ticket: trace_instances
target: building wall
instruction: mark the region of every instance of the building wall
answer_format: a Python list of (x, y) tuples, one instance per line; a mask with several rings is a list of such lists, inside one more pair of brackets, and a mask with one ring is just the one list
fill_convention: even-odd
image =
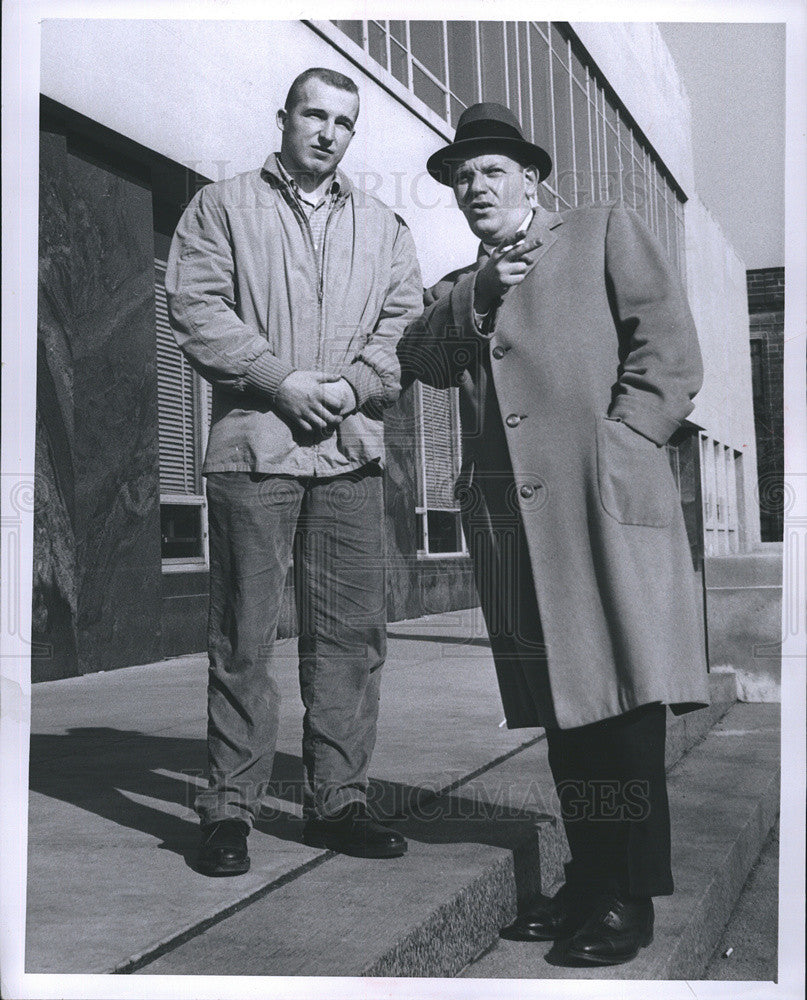
[(40, 159), (40, 270), (38, 335), (36, 485), (35, 493), (34, 640), (45, 648), (31, 663), (35, 678), (42, 679), (154, 660), (160, 655), (160, 576), (157, 417), (153, 287), (152, 203), (149, 188), (138, 176), (100, 168), (90, 151), (54, 130), (43, 132)]
[[(302, 21), (235, 22), (231, 21), (45, 21), (42, 32), (41, 93), (214, 180), (259, 167), (268, 153), (280, 147), (274, 112), (283, 105), (291, 79), (309, 66), (319, 65), (352, 75), (361, 86), (362, 104), (356, 135), (343, 162), (343, 168), (360, 185), (403, 214), (414, 235), (426, 283), (434, 283), (444, 272), (474, 256), (478, 245), (454, 206), (451, 191), (435, 182), (425, 171), (426, 158), (445, 142), (437, 127), (415, 118), (410, 111)], [(442, 245), (435, 245), (434, 232), (448, 234)]]
[(752, 396), (750, 354), (748, 347), (748, 312), (744, 264), (727, 241), (717, 222), (696, 195), (686, 206), (687, 289), (704, 359), (704, 386), (696, 398), (691, 420), (706, 430), (712, 438), (739, 451), (743, 457), (746, 548), (759, 542), (759, 506), (757, 490), (756, 448)]
[(691, 127), (691, 111), (688, 97), (679, 76), (672, 57), (656, 25), (652, 23), (571, 22), (574, 30), (688, 197), (695, 191)]
[(758, 463), (758, 474), (760, 505), (761, 537), (763, 542), (777, 542), (783, 539), (784, 463), (784, 267), (747, 271), (747, 282), (750, 319), (750, 335), (753, 347), (758, 356), (757, 380), (754, 393), (754, 409)]

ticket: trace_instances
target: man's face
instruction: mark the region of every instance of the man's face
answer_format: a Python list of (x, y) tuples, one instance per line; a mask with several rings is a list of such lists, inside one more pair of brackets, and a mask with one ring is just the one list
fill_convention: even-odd
[(530, 198), (535, 195), (537, 186), (537, 173), (534, 167), (524, 167), (506, 154), (483, 153), (463, 161), (454, 172), (453, 187), (458, 206), (465, 216), (472, 231), (483, 242), (494, 244), (515, 233), (530, 207)]
[(306, 81), (294, 107), (290, 110), (282, 109), (277, 113), (278, 126), (282, 130), (281, 155), (284, 166), (291, 172), (315, 178), (331, 173), (343, 158), (352, 137), (359, 107), (358, 96), (313, 78)]

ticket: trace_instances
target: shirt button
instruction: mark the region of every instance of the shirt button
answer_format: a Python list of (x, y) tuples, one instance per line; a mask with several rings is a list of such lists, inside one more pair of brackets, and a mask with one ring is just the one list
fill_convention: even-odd
[(495, 359), (499, 359), (503, 358), (506, 352), (502, 346), (497, 345), (497, 346), (493, 348), (492, 354)]
[(523, 485), (520, 489), (520, 493), (521, 497), (525, 499), (529, 499), (533, 497), (535, 493), (535, 488), (530, 485)]
[(513, 428), (517, 427), (520, 423), (522, 418), (516, 414), (511, 414), (507, 416), (505, 423), (508, 427)]

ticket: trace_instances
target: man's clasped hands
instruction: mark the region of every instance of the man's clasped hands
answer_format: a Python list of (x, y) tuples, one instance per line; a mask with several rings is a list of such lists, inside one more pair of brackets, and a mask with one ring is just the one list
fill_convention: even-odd
[(326, 433), (336, 428), (346, 416), (355, 411), (357, 407), (356, 395), (350, 383), (343, 376), (310, 370), (296, 370), (289, 374), (281, 383), (275, 395), (275, 407), (286, 419), (294, 429), (312, 433)]

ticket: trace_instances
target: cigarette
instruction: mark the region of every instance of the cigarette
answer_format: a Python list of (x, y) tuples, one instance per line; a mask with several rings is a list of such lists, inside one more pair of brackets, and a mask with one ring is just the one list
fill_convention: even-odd
[(724, 958), (726, 958), (730, 957), (733, 952), (733, 947), (729, 947), (724, 953)]

